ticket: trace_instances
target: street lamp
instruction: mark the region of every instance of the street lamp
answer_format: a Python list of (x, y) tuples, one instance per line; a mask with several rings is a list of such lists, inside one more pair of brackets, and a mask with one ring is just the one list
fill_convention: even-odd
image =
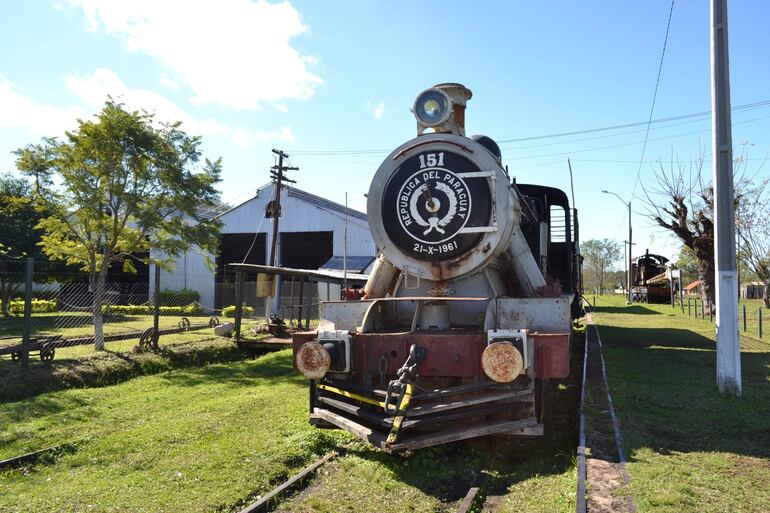
[(632, 301), (632, 294), (631, 290), (632, 284), (632, 236), (631, 213), (631, 202), (626, 203), (619, 195), (613, 192), (602, 189), (602, 193), (613, 195), (619, 199), (622, 203), (628, 207), (628, 263), (627, 284), (628, 300), (629, 305)]

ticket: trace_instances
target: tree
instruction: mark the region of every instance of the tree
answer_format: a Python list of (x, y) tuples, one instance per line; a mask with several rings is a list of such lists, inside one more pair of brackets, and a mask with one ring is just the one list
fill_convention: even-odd
[(34, 258), (35, 282), (65, 282), (72, 279), (72, 273), (76, 270), (60, 262), (50, 262), (39, 245), (44, 233), (37, 226), (42, 218), (47, 216), (45, 210), (34, 201), (33, 185), (25, 178), (6, 174), (0, 176), (0, 243), (0, 301), (2, 301), (2, 316), (9, 316), (10, 301), (20, 288), (25, 279), (25, 258)]
[(32, 201), (32, 186), (26, 179), (7, 174), (0, 176), (0, 231), (0, 298), (2, 302), (2, 316), (10, 315), (9, 308), (11, 300), (24, 281), (25, 273), (24, 259), (28, 257), (39, 259), (42, 254), (38, 244), (41, 238), (41, 232), (35, 228), (41, 218)]
[(698, 262), (691, 249), (683, 245), (680, 249), (677, 259), (675, 263), (676, 268), (681, 270), (683, 278), (683, 280), (690, 280), (694, 277), (699, 275), (698, 266)]
[(765, 307), (770, 308), (770, 179), (764, 179), (751, 189), (751, 194), (746, 194), (738, 209), (737, 233), (738, 237), (738, 257), (764, 284), (763, 300)]
[[(713, 309), (715, 304), (714, 216), (714, 202), (713, 185), (703, 178), (704, 153), (702, 149), (698, 158), (687, 163), (680, 162), (673, 152), (667, 168), (660, 159), (654, 171), (655, 178), (652, 184), (643, 186), (648, 217), (661, 227), (669, 231), (680, 240), (697, 262), (697, 272), (701, 285), (703, 303)], [(742, 197), (749, 189), (743, 171), (746, 160), (746, 145), (744, 151), (734, 161), (735, 205), (737, 211)]]
[(157, 124), (150, 113), (124, 110), (123, 105), (109, 100), (93, 120), (78, 120), (78, 129), (67, 133), (65, 142), (50, 138), (16, 151), (18, 169), (34, 178), (36, 199), (51, 213), (38, 223), (44, 232), (40, 245), (49, 258), (80, 266), (89, 276), (89, 287), (93, 295), (93, 316), (96, 349), (104, 348), (102, 309), (108, 266), (119, 261), (127, 271), (134, 271), (133, 254), (151, 250), (155, 264), (169, 266), (175, 256), (193, 246), (198, 246), (206, 254), (215, 254), (218, 240), (219, 222), (202, 216), (200, 212), (213, 208), (220, 197), (214, 186), (219, 180), (222, 159), (201, 164), (200, 138), (189, 136), (179, 129), (180, 124)]
[(621, 251), (620, 244), (614, 240), (606, 239), (600, 240), (596, 239), (592, 239), (581, 243), (581, 253), (584, 259), (584, 283), (586, 288), (597, 290), (601, 293), (604, 291), (607, 274), (614, 263), (620, 259), (621, 255)]

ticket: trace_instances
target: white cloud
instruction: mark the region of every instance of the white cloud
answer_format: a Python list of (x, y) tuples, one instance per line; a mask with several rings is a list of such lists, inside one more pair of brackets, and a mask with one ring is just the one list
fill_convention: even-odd
[(108, 96), (121, 103), (125, 104), (128, 109), (142, 109), (155, 114), (155, 119), (160, 122), (182, 122), (182, 129), (193, 135), (225, 136), (231, 138), (238, 146), (248, 147), (257, 142), (270, 140), (293, 141), (294, 138), (290, 127), (284, 127), (279, 131), (256, 131), (244, 128), (234, 128), (210, 118), (198, 119), (192, 116), (175, 103), (159, 93), (145, 89), (129, 89), (112, 69), (99, 68), (89, 75), (83, 76), (75, 74), (67, 76), (66, 81), (68, 87), (95, 111), (99, 110)]
[(22, 95), (15, 90), (14, 84), (0, 75), (0, 124), (0, 129), (21, 129), (34, 136), (58, 136), (63, 135), (64, 130), (76, 127), (78, 117), (82, 118), (85, 114), (77, 107), (61, 107), (42, 105), (30, 97)]
[(278, 103), (280, 104), (275, 104), (274, 107), (277, 110), (282, 113), (287, 113), (288, 111), (289, 110), (287, 105), (283, 103)]
[(169, 77), (166, 73), (160, 76), (160, 84), (164, 87), (172, 91), (177, 92), (180, 90), (180, 86), (178, 82)]
[(101, 30), (120, 39), (128, 52), (141, 52), (158, 59), (166, 69), (174, 74), (173, 79), (187, 85), (193, 93), (192, 101), (199, 104), (214, 103), (239, 109), (259, 109), (262, 102), (310, 98), (322, 80), (308, 69), (318, 61), (315, 56), (303, 55), (290, 45), (290, 40), (306, 31), (298, 11), (288, 2), (272, 4), (264, 0), (221, 0), (214, 2), (179, 0), (139, 0), (106, 2), (102, 0), (68, 0), (70, 5), (83, 10), (90, 30)]
[(375, 106), (371, 101), (367, 101), (367, 109), (371, 112), (375, 119), (380, 119), (383, 115), (385, 111), (385, 107), (384, 100), (380, 99), (378, 103)]

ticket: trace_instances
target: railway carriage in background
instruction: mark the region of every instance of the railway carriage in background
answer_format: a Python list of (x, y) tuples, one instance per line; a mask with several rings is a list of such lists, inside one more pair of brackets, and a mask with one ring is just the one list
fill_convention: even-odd
[(368, 218), (379, 253), (360, 300), (322, 302), (318, 330), (293, 334), (294, 367), (309, 379), (311, 424), (345, 429), (391, 453), (487, 435), (542, 435), (546, 382), (568, 376), (572, 319), (580, 307), (580, 269), (577, 215), (563, 191), (542, 185), (520, 184), (512, 181), (502, 163), (500, 148), (489, 136), (465, 136), (465, 109), (472, 92), (460, 84), (446, 83), (427, 89), (418, 96), (412, 109), (417, 120), (418, 135), (392, 151), (375, 173), (368, 195)]

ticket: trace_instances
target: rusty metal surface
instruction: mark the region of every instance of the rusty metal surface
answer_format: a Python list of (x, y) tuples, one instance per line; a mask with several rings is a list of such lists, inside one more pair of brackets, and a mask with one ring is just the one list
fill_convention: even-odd
[(529, 334), (534, 341), (535, 363), (535, 377), (540, 379), (555, 378), (566, 378), (569, 374), (569, 365), (570, 333), (544, 334), (537, 334)]
[(298, 370), (308, 379), (321, 379), (328, 371), (331, 365), (331, 359), (329, 354), (319, 342), (311, 341), (304, 344), (296, 354), (295, 360), (295, 364)]
[(482, 354), (482, 367), (486, 375), (491, 379), (498, 382), (511, 382), (517, 378), (521, 373), (524, 367), (523, 356), (513, 345), (507, 342), (495, 342), (486, 347)]
[(374, 377), (379, 376), (381, 359), (387, 362), (385, 369), (385, 375), (393, 375), (407, 358), (409, 347), (414, 343), (426, 348), (429, 352), (420, 368), (420, 375), (424, 377), (444, 377), (471, 378), (482, 375), (481, 362), (481, 354), (486, 344), (486, 338), (484, 334), (459, 330), (450, 330), (442, 333), (428, 333), (418, 332), (357, 334), (351, 337), (353, 348), (354, 369), (358, 376), (368, 374)]

